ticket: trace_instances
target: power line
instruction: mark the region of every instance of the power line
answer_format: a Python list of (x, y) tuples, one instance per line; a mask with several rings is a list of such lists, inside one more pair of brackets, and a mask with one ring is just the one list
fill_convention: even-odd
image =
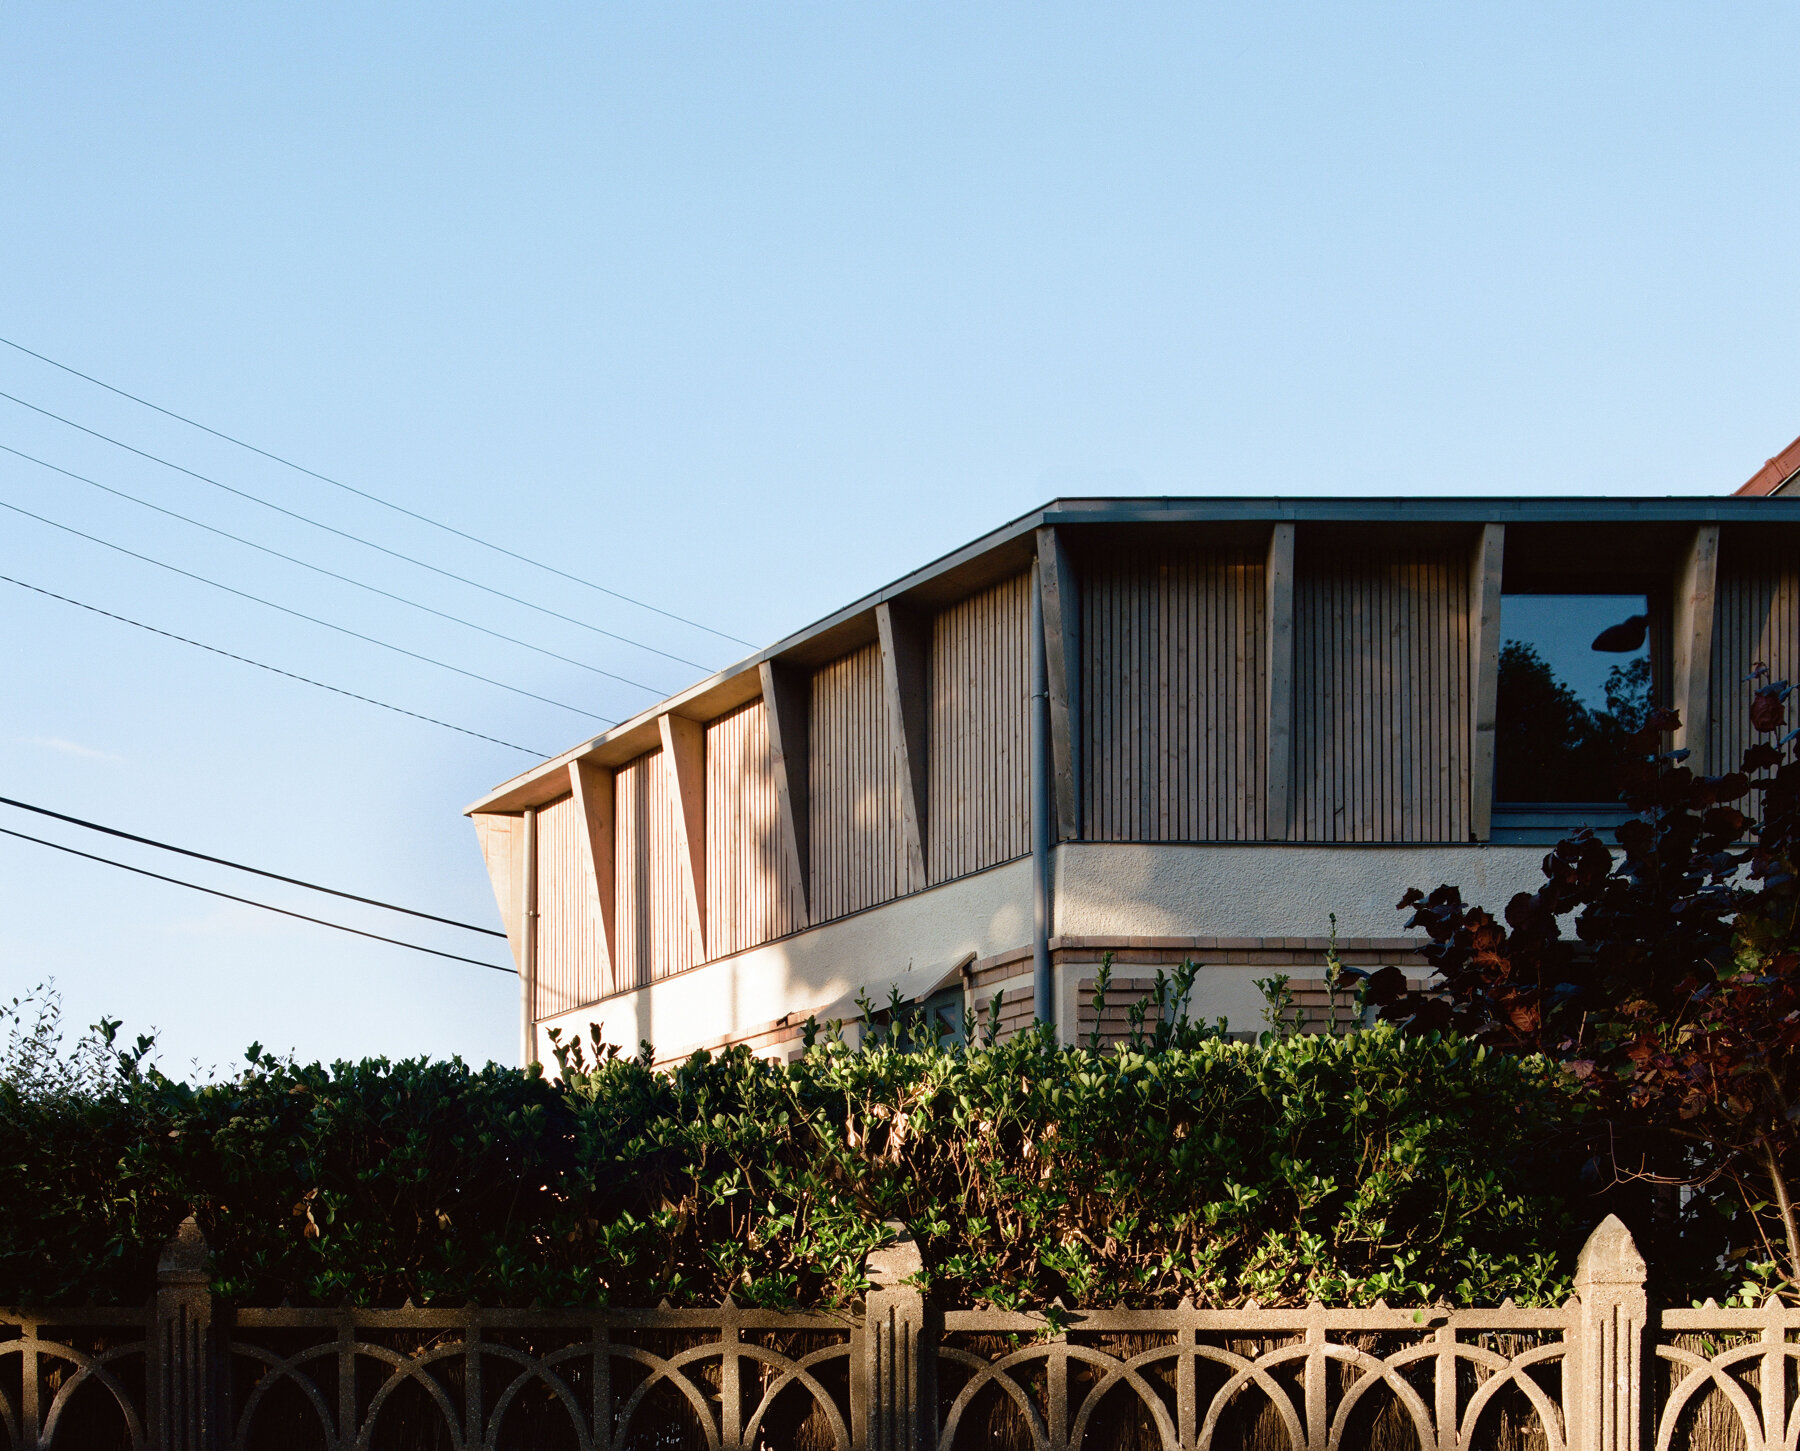
[(10, 798), (0, 797), (0, 804), (40, 815), (125, 840), (351, 901), (494, 937), (506, 938), (505, 932), (346, 892), (167, 843)]
[(1, 336), (0, 343), (119, 396), (281, 465), (503, 555), (653, 613), (753, 649), (755, 644), (516, 552), (321, 473), (106, 382)]
[(242, 537), (56, 465), (7, 445), (0, 444), (1, 451), (148, 509), (252, 549), (498, 639), (647, 692), (660, 698), (668, 692), (506, 634)]
[(173, 633), (11, 577), (0, 574), (0, 580), (145, 631), (336, 694), (542, 759), (551, 753), (529, 748), (319, 681)]
[(503, 591), (330, 525), (136, 447), (8, 393), (0, 392), (1, 398), (116, 447), (308, 525), (359, 544), (399, 560), (613, 640), (706, 672), (714, 668), (682, 657)]
[(347, 933), (427, 954), (482, 967), (516, 976), (516, 969), (435, 949), (336, 923), (143, 869), (0, 826), (0, 834), (33, 843), (88, 860), (210, 895)]
[(42, 516), (0, 499), (0, 507), (128, 556), (291, 616), (481, 682), (608, 724), (615, 723), (590, 711), (482, 675), (256, 596)]

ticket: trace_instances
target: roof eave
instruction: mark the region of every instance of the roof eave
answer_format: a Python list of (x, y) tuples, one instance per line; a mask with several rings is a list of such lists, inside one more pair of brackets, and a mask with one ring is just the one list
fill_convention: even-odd
[[(1704, 523), (1800, 521), (1800, 498), (1749, 496), (1586, 497), (1217, 497), (1059, 498), (1018, 517), (922, 567), (660, 701), (606, 731), (503, 782), (464, 809), (466, 814), (515, 812), (565, 794), (567, 788), (554, 778), (574, 762), (599, 756), (624, 760), (656, 748), (658, 717), (666, 713), (707, 718), (755, 692), (731, 684), (760, 665), (823, 646), (834, 633), (854, 634), (879, 604), (928, 585), (932, 580), (1027, 538), (1043, 525), (1299, 522), (1450, 524), (1519, 523)], [(1799, 440), (1786, 452), (1800, 454)]]

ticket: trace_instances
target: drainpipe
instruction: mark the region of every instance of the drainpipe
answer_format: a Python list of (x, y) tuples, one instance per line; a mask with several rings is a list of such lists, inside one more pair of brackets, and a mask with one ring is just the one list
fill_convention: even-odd
[(1031, 855), (1033, 887), (1033, 978), (1035, 1014), (1040, 1022), (1055, 1025), (1056, 1013), (1049, 948), (1051, 906), (1049, 868), (1051, 835), (1049, 783), (1049, 707), (1046, 639), (1039, 567), (1034, 560), (1030, 584), (1032, 682), (1030, 732)]
[(522, 1067), (528, 1067), (536, 1060), (534, 1022), (537, 970), (537, 809), (533, 807), (524, 811), (524, 855), (521, 895), (522, 900), (520, 996)]

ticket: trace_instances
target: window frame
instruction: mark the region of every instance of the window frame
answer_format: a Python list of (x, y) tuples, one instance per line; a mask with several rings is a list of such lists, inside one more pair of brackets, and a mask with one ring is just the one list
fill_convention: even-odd
[[(1652, 704), (1667, 705), (1672, 691), (1672, 585), (1655, 574), (1634, 574), (1575, 580), (1564, 574), (1547, 572), (1504, 581), (1501, 591), (1502, 611), (1506, 597), (1522, 595), (1589, 596), (1635, 594), (1643, 596), (1649, 617), (1648, 636)], [(1598, 800), (1582, 802), (1508, 801), (1499, 796), (1499, 720), (1496, 706), (1496, 741), (1490, 786), (1492, 793), (1490, 839), (1494, 844), (1551, 845), (1586, 825), (1611, 842), (1618, 827), (1634, 815), (1623, 802)], [(1496, 636), (1496, 656), (1487, 666), (1496, 672), (1506, 640), (1503, 628)]]

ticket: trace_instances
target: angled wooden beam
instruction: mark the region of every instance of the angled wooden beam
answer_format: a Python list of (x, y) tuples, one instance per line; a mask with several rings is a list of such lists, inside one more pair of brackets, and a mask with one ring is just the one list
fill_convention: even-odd
[(759, 667), (778, 806), (783, 851), (787, 856), (795, 900), (790, 904), (797, 926), (810, 926), (810, 742), (811, 678), (807, 672), (773, 661), (763, 661)]
[(1688, 766), (1698, 775), (1710, 769), (1707, 759), (1710, 701), (1710, 670), (1720, 526), (1709, 524), (1696, 527), (1680, 566), (1673, 601), (1672, 703), (1681, 716), (1681, 725), (1674, 733), (1674, 748), (1689, 750)]
[(1053, 527), (1039, 527), (1036, 536), (1045, 635), (1051, 734), (1051, 793), (1056, 815), (1056, 840), (1069, 842), (1079, 838), (1081, 828), (1080, 751), (1080, 599), (1063, 532)]
[(903, 606), (883, 601), (876, 610), (888, 731), (901, 793), (902, 828), (907, 858), (907, 891), (918, 891), (929, 885), (925, 852), (928, 839), (927, 712), (931, 626), (930, 620)]
[(588, 896), (602, 923), (609, 980), (618, 983), (615, 926), (616, 903), (615, 860), (615, 784), (613, 770), (578, 759), (569, 764), (569, 777), (581, 830), (578, 853)]
[(1468, 788), (1470, 836), (1475, 841), (1491, 840), (1495, 781), (1495, 746), (1505, 532), (1504, 524), (1485, 524), (1476, 536), (1470, 567), (1469, 644), (1470, 678), (1470, 739)]
[(1265, 689), (1264, 693), (1265, 835), (1270, 840), (1287, 840), (1291, 835), (1294, 689), (1294, 637), (1295, 523), (1282, 521), (1272, 525), (1265, 566)]
[(705, 727), (699, 722), (665, 713), (658, 721), (677, 826), (690, 925), (694, 933), (703, 959), (708, 955), (706, 929), (707, 877), (705, 803)]
[(472, 817), (496, 901), (516, 967), (522, 971), (524, 966), (523, 925), (524, 818), (520, 814), (474, 813)]

